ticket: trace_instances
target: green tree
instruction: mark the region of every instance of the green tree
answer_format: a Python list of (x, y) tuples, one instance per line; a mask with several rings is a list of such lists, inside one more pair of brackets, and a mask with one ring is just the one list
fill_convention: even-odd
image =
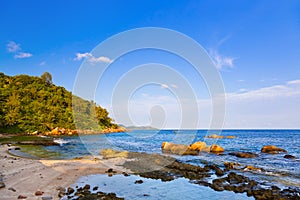
[(41, 76), (41, 78), (45, 83), (52, 84), (52, 75), (48, 72), (44, 72)]
[(118, 127), (109, 116), (109, 114), (106, 109), (99, 106), (93, 101), (88, 101), (74, 95), (62, 87), (55, 86), (52, 82), (51, 74), (45, 72), (41, 78), (26, 75), (8, 76), (0, 72), (0, 133), (17, 133), (32, 132), (37, 130), (42, 132), (51, 130), (56, 127), (75, 129), (75, 128), (84, 130), (88, 129), (98, 131), (102, 129), (111, 127), (116, 128)]

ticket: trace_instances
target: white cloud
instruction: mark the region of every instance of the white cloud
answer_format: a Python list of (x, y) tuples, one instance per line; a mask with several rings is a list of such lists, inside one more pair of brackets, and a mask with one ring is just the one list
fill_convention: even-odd
[[(224, 128), (267, 128), (292, 128), (296, 129), (300, 128), (300, 108), (299, 104), (300, 100), (300, 80), (294, 80), (283, 84), (251, 90), (243, 89), (233, 93), (227, 93), (226, 96), (225, 123)], [(130, 108), (131, 117), (142, 125), (151, 123), (151, 118), (150, 114), (151, 108), (158, 105), (164, 108), (166, 124), (165, 128), (180, 128), (181, 126), (187, 128), (194, 127), (189, 123), (196, 120), (198, 115), (199, 123), (198, 128), (209, 128), (213, 115), (212, 99), (196, 99), (196, 104), (199, 107), (198, 111), (193, 103), (194, 99), (180, 99), (179, 101), (173, 96), (164, 96), (149, 94), (144, 94), (139, 98), (134, 100), (130, 107), (125, 101), (124, 104), (113, 105), (115, 111), (120, 112), (119, 117), (115, 117), (116, 121), (131, 124), (128, 122), (123, 120), (128, 112), (128, 108)], [(181, 118), (185, 119), (185, 123), (181, 125)], [(153, 119), (161, 116), (157, 114), (153, 116)], [(188, 113), (188, 115), (182, 115), (182, 113)]]
[(74, 58), (74, 60), (79, 61), (85, 58), (92, 57), (92, 54), (88, 53), (76, 53), (76, 58)]
[(88, 62), (93, 63), (111, 63), (114, 61), (109, 58), (104, 56), (102, 56), (96, 57), (90, 53), (76, 53), (76, 58), (74, 58), (75, 61), (79, 61), (83, 59), (87, 59)]
[(300, 128), (300, 109), (299, 105), (300, 99), (300, 80), (293, 80), (295, 81), (290, 81), (285, 84), (271, 86), (241, 93), (231, 93), (226, 95), (226, 120), (225, 127), (228, 128)]
[(14, 58), (18, 59), (23, 58), (28, 58), (33, 56), (31, 55), (33, 54), (24, 52), (20, 52), (16, 54), (15, 53)]
[(21, 44), (18, 44), (13, 41), (9, 41), (6, 46), (7, 47), (7, 51), (11, 53), (14, 53), (21, 50), (20, 45)]
[(21, 45), (16, 43), (17, 42), (11, 41), (7, 43), (6, 48), (7, 46), (7, 51), (14, 54), (14, 58), (17, 59), (24, 58), (28, 58), (32, 56), (32, 54), (27, 52), (22, 52)]
[(283, 85), (276, 85), (246, 92), (241, 94), (242, 93), (229, 93), (226, 95), (228, 99), (234, 100), (235, 99), (247, 99), (247, 100), (263, 98), (265, 99), (269, 98), (282, 97), (287, 97), (296, 95), (300, 95), (300, 80), (292, 80), (294, 81), (290, 81)]
[(231, 68), (234, 67), (234, 61), (237, 59), (232, 57), (227, 57), (219, 54), (217, 50), (210, 49), (209, 51), (210, 57), (211, 55), (212, 60), (216, 66), (218, 70), (224, 69), (222, 68), (227, 67)]

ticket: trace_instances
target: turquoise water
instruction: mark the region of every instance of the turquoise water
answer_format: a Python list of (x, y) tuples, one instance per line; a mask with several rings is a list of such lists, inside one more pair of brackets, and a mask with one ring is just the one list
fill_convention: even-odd
[[(193, 130), (178, 131), (169, 130), (155, 131), (145, 131), (141, 130), (127, 133), (116, 133), (105, 135), (89, 135), (66, 137), (61, 138), (63, 143), (61, 146), (56, 146), (46, 147), (48, 151), (60, 152), (61, 159), (78, 157), (91, 154), (98, 156), (101, 150), (107, 148), (112, 148), (118, 150), (122, 150), (152, 153), (161, 153), (161, 143), (165, 141), (177, 143), (181, 143), (190, 144), (197, 141), (204, 141), (209, 145), (215, 143), (225, 148), (224, 156), (205, 153), (201, 153), (197, 156), (176, 156), (179, 160), (196, 165), (201, 165), (206, 162), (211, 163), (215, 163), (221, 165), (224, 161), (237, 162), (246, 165), (251, 165), (265, 169), (267, 172), (246, 172), (249, 176), (264, 182), (271, 182), (281, 186), (293, 186), (300, 187), (300, 130), (225, 130), (220, 134), (226, 136), (232, 135), (237, 137), (234, 139), (204, 139), (208, 132), (204, 130), (192, 131)], [(260, 151), (264, 145), (275, 145), (288, 151), (288, 153), (298, 158), (293, 160), (283, 158), (284, 154), (268, 155), (270, 154), (261, 154)], [(227, 154), (234, 151), (247, 151), (259, 154), (259, 158), (241, 159)]]

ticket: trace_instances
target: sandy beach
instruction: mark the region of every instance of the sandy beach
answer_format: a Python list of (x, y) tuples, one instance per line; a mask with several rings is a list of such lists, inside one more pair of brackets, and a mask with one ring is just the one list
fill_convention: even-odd
[[(126, 159), (120, 158), (116, 158), (107, 160), (97, 159), (91, 157), (75, 160), (40, 160), (30, 159), (13, 156), (7, 152), (9, 148), (15, 148), (5, 145), (0, 145), (0, 158), (1, 160), (0, 171), (3, 176), (3, 180), (5, 187), (0, 189), (0, 199), (10, 200), (11, 199), (18, 199), (19, 195), (25, 196), (29, 199), (42, 199), (42, 197), (52, 197), (52, 199), (59, 199), (57, 188), (62, 187), (64, 188), (75, 182), (79, 177), (92, 174), (101, 174), (111, 168), (118, 172), (129, 172), (129, 171), (120, 166)], [(38, 196), (34, 195), (37, 191), (41, 191), (43, 194)]]

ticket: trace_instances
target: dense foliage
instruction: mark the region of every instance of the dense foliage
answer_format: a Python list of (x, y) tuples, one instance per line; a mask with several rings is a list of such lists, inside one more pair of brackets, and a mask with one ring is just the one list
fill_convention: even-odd
[(40, 77), (35, 77), (26, 75), (8, 76), (0, 72), (0, 133), (21, 133), (37, 131), (42, 132), (48, 131), (56, 127), (60, 127), (72, 129), (93, 130), (99, 130), (107, 128), (116, 128), (117, 126), (108, 115), (107, 110), (97, 105), (92, 101), (85, 100), (79, 97), (73, 96), (71, 92), (62, 87), (56, 86), (52, 83), (52, 77), (50, 73), (46, 72)]

